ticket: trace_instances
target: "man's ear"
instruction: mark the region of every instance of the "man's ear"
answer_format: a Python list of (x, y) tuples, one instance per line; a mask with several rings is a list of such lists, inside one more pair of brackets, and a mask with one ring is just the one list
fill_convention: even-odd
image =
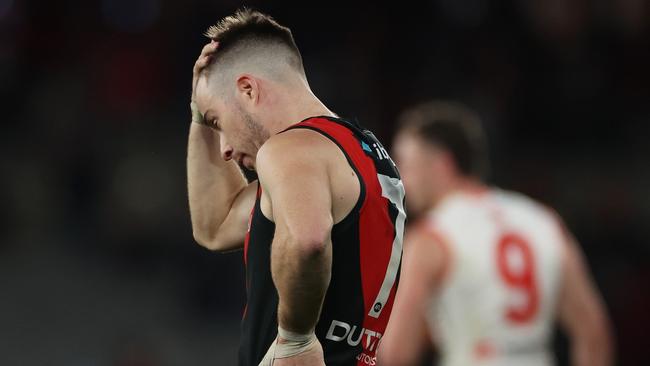
[(257, 80), (252, 76), (247, 74), (243, 74), (237, 78), (236, 84), (237, 88), (238, 94), (245, 101), (251, 102), (255, 105), (258, 101), (260, 92), (259, 88), (259, 84)]

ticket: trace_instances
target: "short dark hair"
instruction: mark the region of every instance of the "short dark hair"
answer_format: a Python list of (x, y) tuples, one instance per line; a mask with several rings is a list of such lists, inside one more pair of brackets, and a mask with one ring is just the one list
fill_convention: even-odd
[(302, 70), (303, 67), (301, 54), (294, 40), (292, 33), (290, 29), (277, 23), (271, 16), (248, 8), (241, 8), (233, 14), (222, 19), (216, 24), (209, 27), (205, 34), (206, 37), (219, 42), (219, 50), (217, 53), (217, 58), (240, 43), (249, 42), (272, 42), (279, 43), (285, 46), (292, 52), (295, 57), (292, 64)]
[(482, 179), (488, 172), (487, 141), (478, 115), (473, 111), (461, 103), (448, 101), (430, 101), (415, 106), (403, 112), (399, 119), (400, 130), (414, 133), (428, 143), (448, 150), (459, 170), (462, 174)]

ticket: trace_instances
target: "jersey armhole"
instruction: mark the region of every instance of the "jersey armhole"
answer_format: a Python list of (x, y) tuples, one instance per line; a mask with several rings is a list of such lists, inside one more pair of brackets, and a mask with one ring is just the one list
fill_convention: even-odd
[(548, 217), (554, 230), (555, 230), (559, 242), (557, 246), (557, 255), (559, 258), (559, 265), (557, 269), (557, 275), (555, 279), (555, 288), (554, 292), (555, 296), (555, 304), (552, 306), (558, 306), (565, 290), (564, 286), (567, 275), (570, 260), (569, 256), (573, 255), (571, 252), (575, 250), (574, 246), (578, 246), (579, 244), (573, 236), (566, 224), (558, 212), (550, 206), (540, 203), (542, 209)]
[(349, 213), (340, 221), (333, 225), (333, 230), (338, 227), (345, 226), (349, 221), (353, 219), (355, 213), (360, 212), (366, 198), (366, 187), (364, 179), (351, 158), (347, 152), (337, 140), (324, 131), (311, 126), (299, 125), (295, 125), (282, 132), (289, 131), (295, 129), (306, 129), (314, 131), (324, 136), (334, 143), (344, 155), (348, 163), (355, 173), (359, 182), (360, 188), (358, 200)]
[(560, 281), (562, 281), (566, 273), (568, 257), (570, 255), (569, 251), (573, 250), (571, 246), (577, 245), (576, 239), (572, 235), (564, 221), (557, 211), (550, 207), (543, 204), (541, 204), (542, 207), (551, 220), (555, 230), (556, 230), (560, 242), (558, 246), (558, 253), (560, 257), (560, 264), (561, 262), (560, 273), (561, 276)]
[(442, 291), (445, 285), (449, 280), (453, 267), (453, 258), (454, 254), (450, 243), (446, 236), (438, 229), (429, 224), (424, 224), (422, 230), (423, 233), (431, 238), (433, 242), (432, 244), (437, 246), (443, 255), (443, 263), (440, 271), (435, 280), (438, 294), (434, 295), (437, 296)]

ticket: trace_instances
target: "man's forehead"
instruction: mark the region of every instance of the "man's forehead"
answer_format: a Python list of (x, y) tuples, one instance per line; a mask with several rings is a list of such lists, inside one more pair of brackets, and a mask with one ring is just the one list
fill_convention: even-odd
[(210, 93), (206, 93), (209, 91), (208, 84), (208, 76), (207, 78), (205, 74), (203, 75), (202, 75), (198, 78), (196, 86), (196, 90), (197, 96), (200, 94), (204, 95)]
[(196, 101), (200, 109), (201, 109), (204, 113), (208, 106), (213, 107), (215, 100), (215, 95), (210, 90), (206, 77), (200, 77), (198, 81), (196, 86), (195, 95)]

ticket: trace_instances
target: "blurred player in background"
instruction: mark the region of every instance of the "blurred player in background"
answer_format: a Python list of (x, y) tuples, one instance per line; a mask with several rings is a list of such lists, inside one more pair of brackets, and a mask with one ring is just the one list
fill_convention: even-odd
[(578, 245), (554, 212), (524, 195), (486, 186), (481, 180), (487, 169), (485, 138), (477, 115), (456, 103), (430, 102), (404, 112), (394, 146), (395, 157), (402, 173), (408, 195), (407, 202), (409, 213), (419, 215), (420, 219), (407, 230), (401, 280), (392, 317), (380, 346), (378, 364), (383, 366), (414, 365), (429, 338), (435, 342), (444, 366), (487, 365), (507, 365), (546, 366), (555, 364), (550, 344), (556, 318), (570, 338), (572, 366), (611, 366), (612, 344), (608, 319), (601, 299), (592, 281)]
[[(207, 34), (213, 41), (205, 47), (195, 65), (192, 102), (193, 122), (190, 128), (187, 159), (189, 200), (194, 236), (199, 243), (210, 249), (222, 251), (243, 248), (246, 267), (247, 306), (242, 322), (239, 364), (243, 366), (269, 365), (336, 366), (374, 365), (377, 346), (390, 316), (401, 258), (404, 223), (404, 189), (395, 165), (374, 135), (357, 124), (340, 119), (313, 94), (306, 79), (301, 56), (289, 29), (280, 25), (268, 16), (255, 11), (243, 10), (217, 23)], [(256, 170), (260, 180), (247, 184), (236, 163)]]

